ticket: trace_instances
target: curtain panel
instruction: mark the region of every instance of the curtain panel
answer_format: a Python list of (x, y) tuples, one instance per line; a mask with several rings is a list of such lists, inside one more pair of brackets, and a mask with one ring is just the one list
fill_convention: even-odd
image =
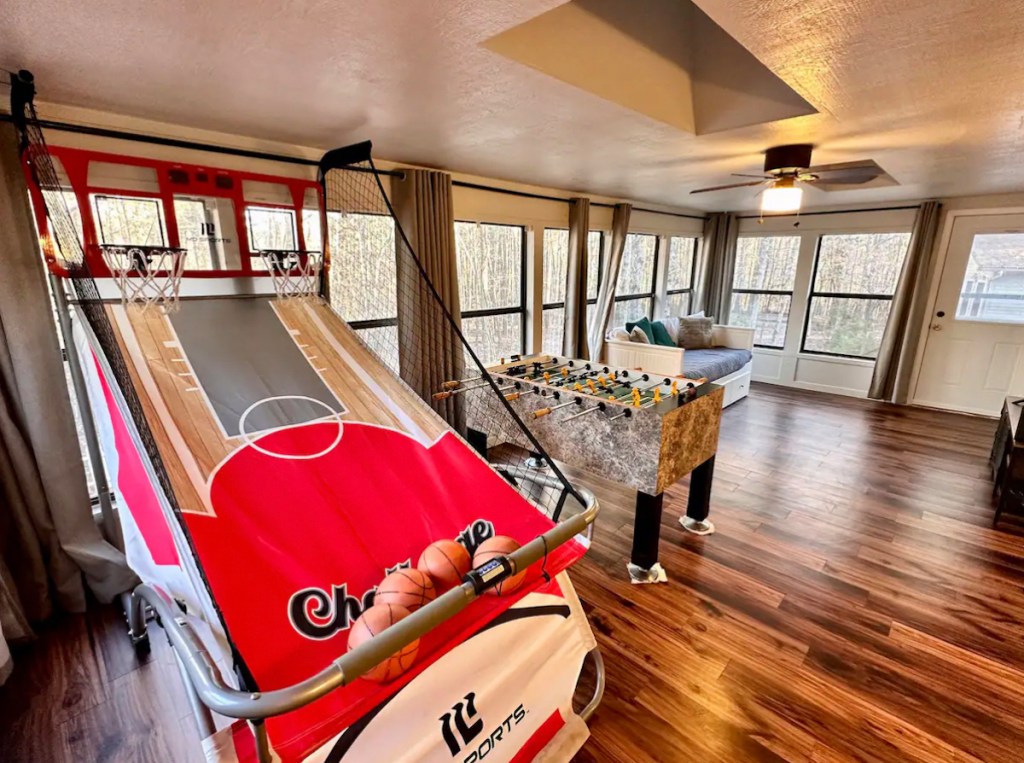
[(29, 205), (28, 191), (18, 154), (16, 133), (11, 125), (0, 124), (0, 260), (4, 264), (0, 282), (0, 625), (8, 639), (27, 637), (27, 622), (48, 619), (56, 610), (84, 611), (86, 583), (100, 601), (109, 601), (138, 582), (127, 566), (123, 553), (104, 540), (94, 519), (44, 269)]
[[(441, 389), (444, 382), (463, 378), (465, 362), (462, 345), (430, 291), (404, 241), (399, 235), (396, 239), (397, 275), (397, 315), (400, 376), (457, 431), (464, 431), (464, 412), (459, 395), (440, 401), (433, 400), (431, 394)], [(396, 217), (432, 285), (457, 325), (461, 325), (451, 177), (448, 173), (418, 169), (404, 169), (404, 179), (392, 179), (392, 203)]]
[(703, 287), (694, 309), (703, 309), (706, 315), (714, 317), (717, 323), (728, 324), (735, 265), (739, 220), (735, 214), (727, 212), (711, 213), (704, 222), (702, 246), (703, 276), (702, 281)]
[(590, 202), (588, 198), (574, 198), (570, 201), (569, 216), (568, 251), (564, 313), (565, 317), (562, 353), (569, 357), (582, 357), (589, 353), (589, 343), (587, 321), (587, 290), (589, 217)]
[(920, 339), (932, 273), (942, 205), (936, 201), (923, 202), (916, 213), (911, 239), (891, 305), (889, 316), (879, 349), (868, 394), (868, 398), (904, 404), (909, 400), (912, 369)]
[(601, 285), (597, 301), (594, 324), (589, 331), (589, 360), (599, 361), (603, 349), (604, 341), (613, 307), (617, 284), (632, 208), (629, 204), (620, 203), (615, 205), (613, 213), (611, 241), (607, 251), (608, 259), (603, 269)]

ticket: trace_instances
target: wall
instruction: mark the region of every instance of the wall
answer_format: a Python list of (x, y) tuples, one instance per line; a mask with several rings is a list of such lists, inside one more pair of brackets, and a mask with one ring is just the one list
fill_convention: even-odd
[[(541, 285), (544, 227), (566, 228), (568, 224), (568, 203), (504, 194), (473, 188), (455, 187), (452, 192), (456, 220), (524, 225), (527, 230), (527, 350), (539, 349), (541, 341)], [(173, 138), (220, 146), (272, 153), (315, 161), (323, 154), (323, 150), (139, 119), (74, 107), (40, 104), (40, 118), (168, 138)], [(53, 144), (105, 152), (315, 180), (314, 167), (58, 131), (49, 131), (46, 138)], [(592, 204), (612, 204), (621, 200), (580, 192), (515, 183), (453, 172), (453, 180), (498, 187), (520, 192), (567, 199), (586, 194), (591, 200), (590, 222), (592, 230), (611, 231), (612, 209)], [(633, 211), (630, 231), (667, 237), (673, 235), (700, 236), (704, 221), (676, 215)], [(645, 203), (642, 207), (703, 218), (703, 213), (691, 210), (678, 210)], [(379, 168), (388, 169), (407, 165), (374, 158)], [(362, 138), (361, 136), (339, 136), (338, 145)], [(655, 304), (655, 313), (660, 314), (663, 294), (659, 294)], [(659, 265), (663, 265), (667, 258), (659, 256)], [(659, 278), (660, 290), (664, 291), (663, 278)]]
[(765, 218), (763, 222), (750, 217), (740, 220), (740, 235), (797, 235), (801, 237), (800, 252), (786, 333), (785, 346), (782, 350), (754, 348), (753, 380), (806, 389), (864, 397), (870, 384), (875, 361), (817, 355), (800, 351), (818, 239), (821, 235), (831, 233), (873, 233), (909, 231), (913, 224), (915, 209), (882, 212), (872, 211), (807, 215), (799, 217), (799, 227), (794, 227), (795, 217)]

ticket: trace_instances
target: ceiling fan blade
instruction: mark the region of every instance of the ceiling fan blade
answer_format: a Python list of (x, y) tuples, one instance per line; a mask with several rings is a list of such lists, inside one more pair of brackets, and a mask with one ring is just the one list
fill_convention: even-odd
[(741, 183), (731, 184), (694, 190), (689, 193), (693, 194), (737, 188), (761, 185), (768, 181), (764, 180), (758, 180), (760, 181)]
[(873, 161), (869, 160), (862, 162), (853, 162), (829, 165), (823, 165), (807, 168), (807, 173), (819, 176), (821, 183), (832, 185), (855, 185), (867, 183), (885, 174), (884, 170)]
[(768, 180), (775, 179), (773, 175), (762, 174), (758, 175), (751, 174), (735, 173), (730, 173), (734, 177), (760, 178)]

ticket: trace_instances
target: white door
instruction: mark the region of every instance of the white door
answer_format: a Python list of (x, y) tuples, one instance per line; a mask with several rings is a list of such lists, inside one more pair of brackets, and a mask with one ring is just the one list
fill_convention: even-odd
[(947, 253), (925, 341), (924, 355), (914, 398), (916, 404), (994, 416), (998, 415), (1006, 394), (1024, 394), (1024, 214), (956, 216), (950, 236)]

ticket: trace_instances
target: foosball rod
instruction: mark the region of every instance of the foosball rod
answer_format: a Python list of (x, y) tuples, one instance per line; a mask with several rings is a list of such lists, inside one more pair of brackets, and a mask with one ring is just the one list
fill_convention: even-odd
[[(490, 383), (486, 383), (471, 387), (466, 387), (434, 393), (432, 397), (435, 400), (442, 400), (447, 399), (457, 394), (465, 392), (483, 389), (490, 387)], [(515, 388), (515, 383), (498, 389), (499, 394), (507, 391)]]
[(536, 419), (549, 415), (556, 411), (569, 406), (582, 404), (582, 397), (575, 397), (573, 400), (557, 405), (539, 409), (533, 412), (533, 418)]
[(583, 411), (564, 418), (558, 423), (566, 423), (591, 413), (601, 410), (605, 410), (607, 404), (599, 401), (596, 405)]

